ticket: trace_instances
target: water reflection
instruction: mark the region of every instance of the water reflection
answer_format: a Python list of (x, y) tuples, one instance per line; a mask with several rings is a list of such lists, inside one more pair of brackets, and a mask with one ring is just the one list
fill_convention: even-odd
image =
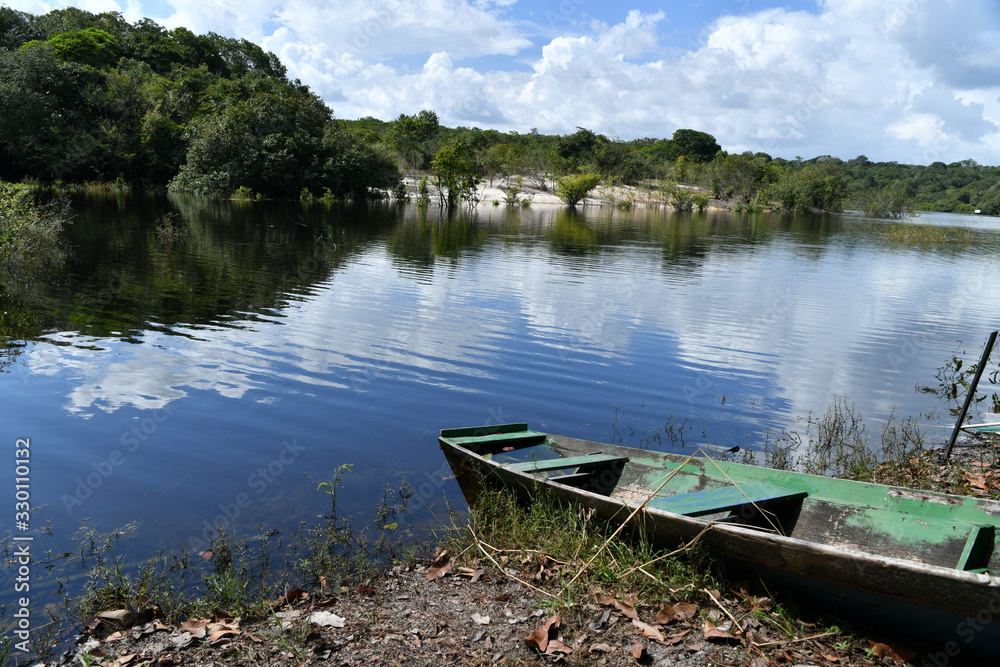
[[(994, 321), (1000, 295), (999, 228), (979, 225), (971, 241), (917, 245), (893, 242), (884, 225), (835, 216), (789, 216), (590, 209), (488, 207), (451, 216), (388, 202), (365, 206), (225, 202), (172, 197), (79, 200), (77, 220), (66, 232), (73, 251), (64, 272), (51, 280), (7, 286), (0, 294), (0, 398), (7, 408), (7, 433), (38, 442), (33, 485), (54, 551), (73, 551), (68, 536), (82, 525), (105, 531), (139, 520), (144, 549), (186, 542), (248, 486), (247, 480), (291, 441), (302, 453), (244, 509), (232, 529), (251, 533), (260, 522), (285, 530), (313, 517), (326, 505), (316, 484), (344, 462), (356, 464), (343, 500), (345, 508), (373, 508), (383, 486), (406, 474), (427, 486), (425, 508), (445, 494), (457, 498), (433, 436), (442, 427), (513, 421), (594, 441), (622, 437), (634, 444), (674, 415), (689, 421), (688, 441), (759, 447), (769, 429), (792, 427), (799, 417), (824, 411), (834, 394), (846, 395), (870, 418), (923, 413), (941, 406), (913, 386), (928, 383), (962, 339), (974, 356)], [(168, 214), (188, 231), (174, 243), (161, 243), (155, 228)], [(81, 484), (112, 459), (125, 461), (93, 487)]]

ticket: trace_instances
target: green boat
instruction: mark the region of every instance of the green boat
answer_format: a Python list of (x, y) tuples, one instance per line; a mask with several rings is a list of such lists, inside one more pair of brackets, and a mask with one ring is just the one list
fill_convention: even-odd
[(928, 654), (950, 664), (958, 656), (1000, 657), (1000, 577), (1000, 550), (996, 549), (1000, 502), (859, 482), (587, 441), (530, 430), (525, 423), (441, 430), (439, 441), (471, 505), (484, 485), (508, 487), (527, 499), (547, 489), (561, 499), (595, 510), (597, 517), (618, 524), (631, 517), (664, 544), (684, 543), (695, 539), (726, 560), (776, 581), (814, 604), (931, 642)]

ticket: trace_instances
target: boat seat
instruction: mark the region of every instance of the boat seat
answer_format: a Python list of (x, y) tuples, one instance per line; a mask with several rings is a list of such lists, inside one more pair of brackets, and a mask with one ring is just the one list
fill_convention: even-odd
[(748, 504), (784, 500), (800, 499), (806, 496), (807, 492), (764, 482), (748, 482), (742, 484), (702, 490), (670, 496), (655, 497), (648, 501), (647, 506), (653, 508), (694, 517), (731, 510)]
[(507, 465), (512, 469), (522, 472), (534, 473), (541, 472), (546, 472), (597, 465), (607, 466), (616, 463), (625, 464), (629, 459), (624, 457), (602, 454), (593, 454), (583, 456), (567, 457), (545, 460), (535, 460)]
[(489, 444), (503, 442), (508, 442), (516, 444), (535, 441), (546, 438), (546, 433), (535, 431), (524, 431), (515, 433), (498, 433), (475, 436), (464, 436), (452, 438), (453, 442), (463, 445), (478, 444)]
[(987, 572), (987, 565), (993, 553), (995, 540), (995, 526), (990, 524), (970, 524), (970, 535), (969, 535), (958, 563), (956, 569), (965, 571), (983, 573)]

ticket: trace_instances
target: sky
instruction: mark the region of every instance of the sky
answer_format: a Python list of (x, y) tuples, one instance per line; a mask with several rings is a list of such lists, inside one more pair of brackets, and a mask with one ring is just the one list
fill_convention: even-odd
[(826, 155), (917, 164), (973, 159), (981, 164), (1000, 165), (1000, 4), (993, 0), (710, 0), (676, 2), (573, 0), (228, 0), (13, 0), (3, 4), (36, 14), (70, 5), (94, 12), (119, 10), (130, 22), (149, 17), (162, 25), (247, 39), (278, 55), (289, 71), (324, 99), (339, 118), (373, 117), (388, 120), (425, 109), (436, 111), (443, 125), (567, 135), (582, 126), (613, 138), (670, 137), (677, 128), (707, 131), (729, 152), (760, 151), (788, 159)]

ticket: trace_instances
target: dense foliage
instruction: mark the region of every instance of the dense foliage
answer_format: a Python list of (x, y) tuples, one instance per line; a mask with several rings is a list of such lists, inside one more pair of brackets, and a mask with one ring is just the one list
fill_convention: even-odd
[(298, 81), (290, 81), (279, 59), (245, 40), (166, 29), (149, 20), (129, 23), (116, 13), (94, 14), (70, 7), (36, 17), (6, 7), (0, 8), (0, 179), (75, 182), (113, 182), (227, 196), (235, 191), (295, 198), (305, 193), (363, 196), (372, 189), (392, 190), (405, 169), (418, 179), (430, 171), (444, 205), (476, 200), (474, 185), (484, 180), (515, 190), (524, 185), (549, 191), (559, 178), (597, 173), (606, 184), (659, 186), (665, 192), (677, 183), (697, 185), (745, 210), (860, 210), (876, 216), (900, 216), (913, 209), (1000, 214), (1000, 168), (981, 166), (971, 160), (922, 166), (825, 156), (787, 161), (761, 153), (727, 154), (711, 134), (692, 129), (676, 129), (670, 137), (625, 141), (582, 128), (562, 136), (441, 126), (436, 112), (424, 110), (388, 121), (371, 118), (349, 121), (335, 120), (324, 102)]
[(140, 186), (163, 186), (206, 194), (228, 195), (239, 188), (270, 196), (298, 196), (303, 188), (319, 193), (363, 194), (370, 188), (391, 188), (399, 178), (398, 170), (382, 149), (334, 120), (328, 107), (302, 84), (287, 79), (285, 69), (274, 55), (249, 42), (215, 35), (195, 35), (182, 27), (169, 31), (147, 19), (131, 25), (116, 13), (93, 14), (71, 7), (37, 17), (4, 7), (0, 9), (0, 179), (76, 182), (115, 181)]

